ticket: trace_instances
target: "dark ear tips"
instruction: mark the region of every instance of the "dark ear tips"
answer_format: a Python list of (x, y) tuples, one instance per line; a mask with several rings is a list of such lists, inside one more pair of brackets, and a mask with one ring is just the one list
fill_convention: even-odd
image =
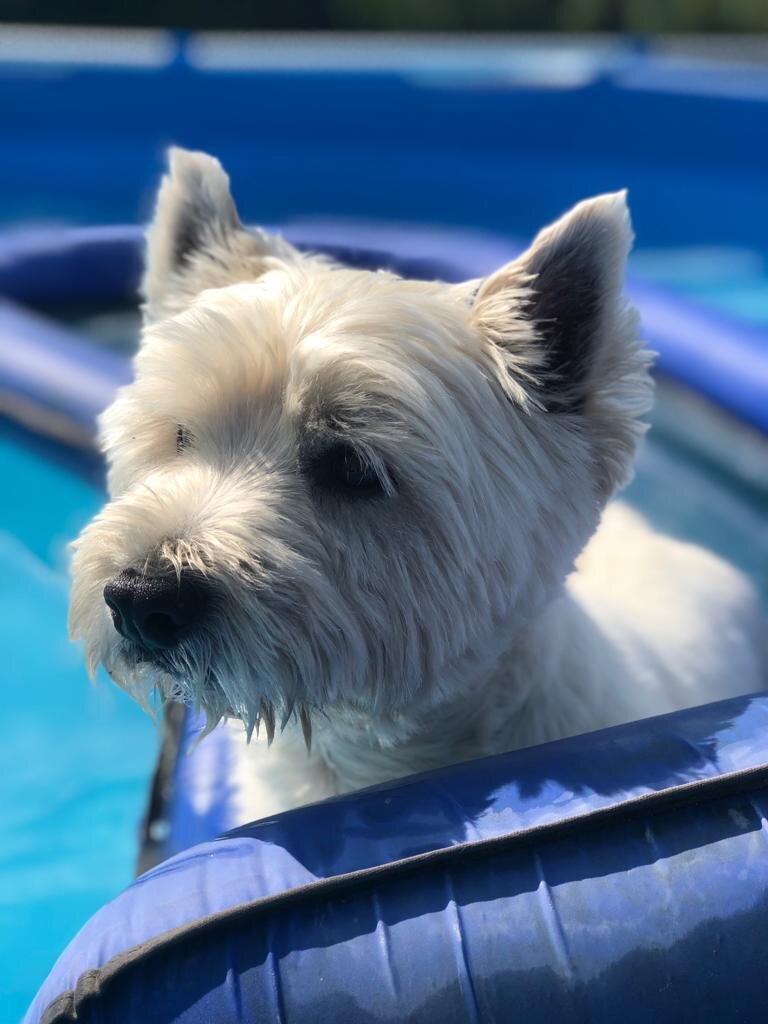
[[(646, 427), (644, 418), (652, 405), (651, 357), (640, 341), (638, 316), (622, 293), (627, 255), (632, 241), (632, 231), (624, 192), (585, 201), (538, 235), (528, 252), (481, 283), (472, 310), (474, 325), (490, 345), (498, 385), (515, 406), (528, 412), (559, 416), (563, 430), (576, 431), (584, 444), (582, 469), (592, 477), (595, 497), (602, 504), (631, 477), (632, 460)], [(535, 415), (531, 428), (545, 430), (551, 424)]]
[[(622, 307), (621, 291), (632, 234), (625, 191), (584, 201), (539, 234), (528, 251), (516, 261), (487, 280), (480, 289), (478, 300), (482, 304), (484, 292), (493, 295), (496, 308), (500, 308), (499, 295), (505, 287), (505, 277), (516, 298), (512, 315), (527, 320), (533, 332), (531, 359), (539, 385), (537, 398), (546, 409), (578, 412), (588, 399), (590, 380), (606, 336)], [(493, 331), (497, 338), (504, 333), (497, 328)]]
[(599, 256), (591, 251), (565, 247), (552, 253), (530, 268), (533, 276), (530, 288), (530, 299), (525, 305), (525, 313), (533, 323), (542, 351), (541, 375), (546, 382), (545, 405), (564, 404), (576, 411), (584, 399), (584, 390), (590, 373), (593, 338), (599, 329), (605, 304), (608, 299), (603, 289)]

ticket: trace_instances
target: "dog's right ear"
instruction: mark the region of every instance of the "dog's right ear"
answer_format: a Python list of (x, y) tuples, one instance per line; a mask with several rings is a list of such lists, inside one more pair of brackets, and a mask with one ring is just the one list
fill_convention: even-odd
[(146, 268), (142, 284), (145, 320), (152, 321), (172, 315), (184, 308), (203, 290), (257, 277), (265, 269), (264, 262), (267, 258), (289, 259), (296, 258), (297, 252), (282, 239), (257, 230), (246, 230), (241, 223), (230, 191), (229, 178), (217, 159), (202, 152), (195, 152), (173, 147), (168, 152), (168, 171), (162, 180), (157, 198), (154, 217), (147, 234)]

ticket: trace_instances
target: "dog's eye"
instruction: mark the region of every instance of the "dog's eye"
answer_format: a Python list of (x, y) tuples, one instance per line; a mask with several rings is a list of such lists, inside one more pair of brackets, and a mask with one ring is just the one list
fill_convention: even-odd
[(176, 439), (176, 451), (180, 454), (188, 448), (190, 444), (191, 436), (188, 430), (181, 424), (177, 426)]
[(311, 480), (314, 485), (328, 491), (352, 497), (368, 497), (381, 496), (386, 493), (383, 482), (375, 468), (356, 448), (344, 442), (335, 442), (326, 446), (303, 452), (300, 458), (300, 468)]

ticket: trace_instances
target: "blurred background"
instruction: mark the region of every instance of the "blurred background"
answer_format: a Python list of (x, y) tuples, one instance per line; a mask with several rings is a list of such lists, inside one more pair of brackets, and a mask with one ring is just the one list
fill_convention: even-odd
[(78, 652), (66, 641), (66, 544), (103, 502), (103, 471), (93, 448), (93, 417), (127, 376), (139, 326), (135, 290), (140, 270), (140, 239), (169, 143), (212, 151), (227, 167), (244, 221), (277, 225), (304, 244), (368, 252), (367, 259), (428, 276), (475, 276), (519, 251), (536, 230), (586, 195), (628, 187), (637, 238), (629, 285), (659, 359), (655, 421), (628, 498), (661, 528), (714, 548), (746, 570), (766, 592), (768, 551), (768, 35), (768, 6), (761, 0), (284, 0), (281, 4), (218, 0), (136, 0), (132, 3), (2, 0), (0, 4), (0, 675), (4, 712), (0, 725), (0, 1022), (17, 1020), (63, 946), (90, 914), (131, 879), (157, 744), (157, 730), (108, 680), (90, 688)]

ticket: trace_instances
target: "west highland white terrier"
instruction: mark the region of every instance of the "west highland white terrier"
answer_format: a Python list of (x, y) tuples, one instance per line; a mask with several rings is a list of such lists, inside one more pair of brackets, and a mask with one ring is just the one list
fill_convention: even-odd
[(758, 650), (761, 619), (756, 595), (745, 577), (706, 551), (656, 534), (631, 510), (607, 501), (627, 481), (651, 402), (649, 358), (638, 339), (638, 320), (621, 291), (632, 231), (623, 192), (584, 201), (539, 235), (526, 253), (485, 279), (454, 286), (347, 268), (240, 223), (222, 166), (210, 156), (173, 149), (148, 237), (143, 336), (132, 382), (99, 421), (111, 499), (74, 545), (71, 636), (84, 640), (90, 670), (102, 663), (115, 681), (145, 706), (153, 693), (203, 707), (211, 728), (225, 717), (258, 734), (243, 757), (252, 776), (250, 815), (256, 817), (393, 777), (758, 689), (764, 684)]

